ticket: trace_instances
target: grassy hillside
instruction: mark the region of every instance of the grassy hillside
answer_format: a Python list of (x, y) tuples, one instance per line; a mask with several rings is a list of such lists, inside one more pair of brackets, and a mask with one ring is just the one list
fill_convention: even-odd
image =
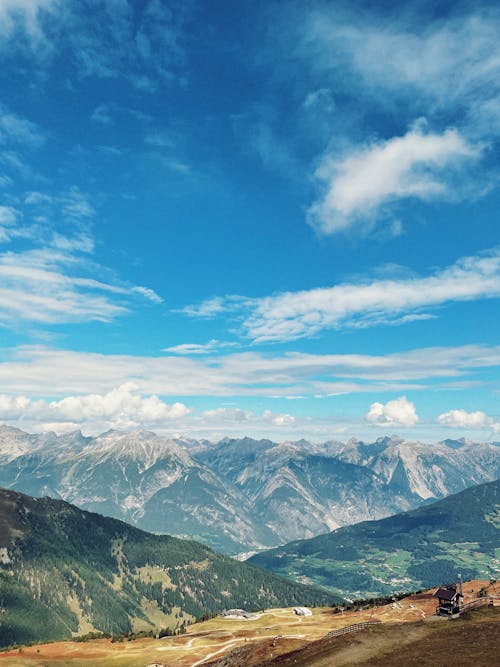
[[(257, 664), (261, 667), (332, 667), (351, 667), (355, 665), (370, 667), (431, 667), (450, 664), (459, 667), (489, 667), (496, 663), (494, 657), (500, 651), (500, 608), (490, 608), (477, 611), (453, 623), (381, 624), (351, 635), (313, 642), (306, 647), (275, 658), (257, 663), (247, 662), (248, 667), (253, 667)], [(208, 667), (238, 667), (243, 663), (227, 659), (211, 663)]]
[(198, 617), (234, 607), (257, 609), (262, 607), (301, 604), (328, 604), (335, 601), (333, 595), (294, 583), (254, 567), (217, 554), (197, 543), (143, 532), (120, 521), (84, 511), (64, 502), (47, 498), (37, 499), (12, 491), (0, 490), (0, 646), (61, 638), (96, 630), (115, 634), (169, 627), (173, 630)]
[(381, 520), (361, 523), (307, 540), (298, 541), (254, 556), (250, 562), (295, 579), (325, 586), (338, 593), (349, 597), (358, 596), (384, 595), (399, 590), (413, 590), (456, 580), (459, 572), (465, 578), (497, 576), (500, 556), (500, 480), (471, 488), (424, 507)]
[[(450, 645), (453, 652), (453, 664), (462, 667), (486, 665), (491, 666), (498, 651), (500, 638), (500, 608), (483, 608), (452, 622), (434, 616), (436, 601), (426, 593), (401, 599), (399, 603), (373, 606), (363, 604), (355, 611), (339, 611), (330, 607), (313, 609), (312, 616), (298, 618), (291, 608), (274, 608), (254, 615), (252, 620), (242, 621), (218, 617), (190, 626), (185, 635), (162, 639), (138, 638), (134, 641), (95, 640), (86, 642), (64, 641), (0, 652), (0, 663), (10, 667), (46, 667), (51, 664), (69, 667), (142, 667), (156, 663), (173, 667), (193, 667), (200, 664), (212, 667), (269, 667), (276, 664), (285, 667), (327, 667), (345, 665), (430, 665), (434, 667), (449, 664)], [(477, 599), (477, 593), (489, 583), (483, 579), (464, 583), (463, 588), (466, 602)], [(328, 637), (329, 632), (368, 621), (373, 624), (355, 633), (333, 638)], [(499, 586), (487, 586), (490, 594), (500, 591)]]

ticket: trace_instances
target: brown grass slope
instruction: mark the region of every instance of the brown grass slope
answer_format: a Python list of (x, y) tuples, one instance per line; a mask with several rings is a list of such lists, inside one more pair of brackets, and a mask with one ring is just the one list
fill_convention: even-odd
[[(113, 642), (107, 638), (80, 643), (74, 641), (32, 646), (0, 653), (0, 667), (144, 667), (155, 663), (170, 667), (322, 667), (349, 665), (366, 665), (395, 667), (458, 665), (498, 665), (500, 629), (500, 608), (476, 610), (467, 618), (454, 620), (440, 619), (435, 616), (436, 603), (431, 591), (406, 597), (398, 602), (377, 606), (366, 605), (359, 609), (341, 612), (327, 607), (313, 609), (312, 617), (297, 617), (291, 608), (269, 609), (246, 621), (217, 617), (189, 627), (186, 634), (157, 640), (148, 638)], [(466, 603), (477, 598), (480, 591), (493, 595), (500, 594), (500, 584), (491, 585), (485, 580), (464, 582), (463, 589)], [(324, 639), (329, 632), (368, 621), (380, 623), (358, 632), (333, 639)]]
[[(500, 664), (500, 608), (485, 608), (458, 619), (433, 622), (424, 621), (411, 624), (386, 624), (370, 627), (360, 632), (332, 639), (326, 639), (313, 642), (305, 647), (260, 663), (261, 667), (323, 667), (355, 665), (370, 667), (432, 667), (451, 664), (455, 667), (492, 667)], [(224, 667), (242, 667), (245, 663), (226, 663)], [(211, 667), (222, 667), (218, 662)]]

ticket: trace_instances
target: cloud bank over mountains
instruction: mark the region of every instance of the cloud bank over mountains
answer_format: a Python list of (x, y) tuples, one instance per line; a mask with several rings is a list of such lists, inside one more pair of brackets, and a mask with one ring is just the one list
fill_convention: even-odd
[[(499, 420), (480, 411), (470, 413), (460, 407), (441, 414), (434, 410), (431, 419), (420, 420), (415, 403), (402, 395), (383, 403), (378, 401), (370, 403), (366, 396), (411, 391), (419, 396), (434, 388), (455, 393), (457, 388), (476, 384), (475, 373), (480, 369), (500, 366), (500, 348), (415, 349), (405, 354), (383, 356), (294, 354), (272, 359), (258, 354), (232, 354), (204, 360), (173, 356), (156, 358), (86, 354), (40, 347), (15, 351), (10, 361), (0, 364), (0, 381), (16, 393), (0, 395), (0, 420), (36, 430), (53, 430), (59, 432), (83, 428), (86, 432), (97, 433), (110, 428), (149, 428), (160, 432), (191, 434), (204, 437), (223, 437), (226, 433), (241, 436), (246, 434), (269, 435), (280, 433), (290, 437), (318, 438), (353, 432), (363, 434), (382, 427), (391, 432), (421, 427), (430, 433), (439, 430), (444, 438), (449, 429), (483, 433), (483, 437), (494, 437), (500, 427)], [(360, 408), (353, 414), (318, 416), (301, 407), (299, 414), (267, 408), (251, 409), (238, 407), (248, 399), (260, 401), (264, 395), (274, 405), (324, 399), (342, 395), (361, 398)], [(46, 393), (46, 378), (52, 373), (51, 393), (61, 398), (50, 400), (39, 398)], [(217, 407), (206, 409), (200, 407), (199, 396), (210, 396)]]

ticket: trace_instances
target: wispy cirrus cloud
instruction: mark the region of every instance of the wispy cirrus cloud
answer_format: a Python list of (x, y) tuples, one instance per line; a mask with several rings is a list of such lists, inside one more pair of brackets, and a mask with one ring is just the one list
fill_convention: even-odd
[(119, 104), (115, 102), (105, 102), (107, 103), (102, 103), (95, 107), (90, 117), (90, 120), (95, 123), (105, 125), (111, 125), (115, 124), (117, 118), (132, 118), (148, 124), (153, 120), (151, 115), (137, 109)]
[(0, 144), (5, 145), (21, 145), (28, 148), (39, 148), (45, 143), (47, 136), (38, 125), (27, 119), (19, 115), (14, 113), (5, 107), (5, 105), (0, 104)]
[(0, 206), (0, 243), (7, 244), (17, 239), (23, 239), (25, 249), (6, 250), (0, 254), (0, 324), (16, 328), (27, 322), (49, 325), (90, 321), (108, 322), (131, 311), (138, 303), (151, 302), (157, 304), (163, 299), (151, 288), (129, 284), (118, 279), (93, 259), (94, 243), (92, 228), (96, 212), (89, 197), (77, 187), (71, 187), (61, 193), (30, 191), (16, 198), (16, 206)]
[[(488, 298), (498, 298), (500, 294), (500, 250), (495, 249), (487, 253), (460, 259), (455, 264), (427, 275), (393, 279), (376, 279), (353, 283), (342, 283), (329, 287), (284, 293), (253, 299), (233, 295), (212, 298), (196, 306), (189, 306), (182, 310), (185, 314), (196, 317), (213, 317), (231, 313), (240, 320), (243, 334), (256, 343), (288, 341), (313, 336), (326, 329), (364, 328), (381, 324), (396, 325), (434, 317), (435, 310), (448, 304)], [(423, 312), (424, 308), (432, 312)]]
[(176, 312), (178, 312), (193, 317), (205, 319), (211, 319), (223, 313), (230, 313), (239, 310), (244, 307), (251, 308), (255, 300), (251, 298), (244, 297), (239, 295), (228, 295), (224, 296), (219, 296), (211, 297), (198, 304), (194, 304), (188, 305)]
[(13, 206), (0, 206), (0, 243), (3, 243), (12, 239), (12, 238), (23, 234), (22, 230), (18, 227), (19, 213)]
[[(3, 28), (0, 32), (0, 47), (4, 58), (10, 56), (15, 39), (15, 52), (24, 51), (27, 56), (43, 54), (41, 63), (46, 68), (64, 52), (67, 65), (72, 68), (78, 78), (93, 77), (101, 79), (123, 79), (142, 92), (155, 92), (159, 85), (169, 83), (181, 76), (186, 56), (184, 44), (184, 25), (189, 12), (190, 2), (173, 7), (168, 3), (157, 0), (149, 0), (139, 5), (128, 0), (117, 2), (104, 2), (93, 0), (83, 3), (64, 3), (59, 0), (4, 0), (0, 5), (0, 17)], [(102, 115), (96, 120), (104, 120)]]
[(158, 304), (162, 299), (151, 290), (133, 286), (127, 287), (100, 281), (84, 275), (88, 272), (87, 262), (70, 253), (51, 248), (21, 252), (8, 252), (0, 255), (0, 321), (5, 325), (17, 325), (21, 322), (29, 322), (49, 324), (58, 324), (91, 320), (107, 322), (129, 311), (134, 295), (139, 295)]
[(0, 38), (9, 39), (17, 33), (25, 33), (31, 42), (37, 42), (43, 37), (44, 33), (42, 22), (46, 15), (54, 11), (61, 0), (3, 0), (0, 4)]
[(463, 386), (480, 381), (482, 370), (500, 367), (500, 347), (476, 346), (425, 348), (387, 355), (286, 353), (273, 356), (247, 352), (205, 358), (167, 355), (145, 356), (88, 353), (38, 346), (25, 346), (5, 353), (0, 366), (0, 385), (11, 394), (45, 396), (48, 386), (52, 396), (96, 393), (103, 394), (130, 381), (134, 382), (141, 393), (162, 396), (222, 396), (313, 397), (346, 393), (391, 392), (400, 394), (410, 391), (428, 389), (430, 382), (433, 387)]
[(14, 112), (1, 103), (0, 104), (0, 162), (0, 188), (10, 189), (21, 179), (30, 178), (40, 180), (40, 176), (34, 168), (29, 165), (29, 159), (34, 151), (41, 149), (45, 144), (49, 134), (30, 120)]
[[(451, 111), (458, 112), (464, 128), (473, 133), (480, 132), (488, 135), (498, 132), (500, 117), (495, 113), (495, 124), (483, 123), (486, 118), (491, 119), (491, 111), (500, 94), (500, 48), (497, 37), (500, 26), (500, 13), (497, 7), (460, 6), (437, 19), (430, 20), (425, 11), (409, 8), (404, 13), (376, 8), (354, 18), (353, 13), (347, 6), (334, 8), (325, 4), (304, 11), (303, 22), (298, 24), (299, 38), (299, 51), (313, 69), (323, 78), (336, 77), (342, 69), (345, 83), (355, 88), (356, 92), (387, 111), (391, 108), (412, 114), (424, 108), (437, 117)], [(404, 110), (400, 104), (403, 99), (407, 104)]]
[(192, 343), (185, 343), (168, 347), (161, 350), (164, 352), (168, 352), (180, 355), (199, 355), (210, 354), (222, 349), (239, 347), (239, 344), (235, 342), (225, 341), (220, 341), (216, 339), (213, 339), (204, 344)]

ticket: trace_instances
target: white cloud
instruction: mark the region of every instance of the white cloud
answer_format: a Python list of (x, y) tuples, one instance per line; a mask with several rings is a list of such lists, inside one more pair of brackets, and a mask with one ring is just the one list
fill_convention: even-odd
[(76, 220), (79, 221), (84, 220), (84, 221), (92, 219), (95, 214), (95, 210), (87, 196), (77, 187), (73, 186), (60, 198), (61, 208), (63, 216), (70, 221)]
[(401, 396), (400, 398), (389, 401), (385, 404), (377, 402), (372, 403), (368, 412), (365, 417), (368, 422), (377, 426), (382, 426), (409, 427), (413, 426), (418, 422), (419, 418), (416, 412), (415, 405), (411, 402), (407, 400), (405, 396)]
[(486, 254), (462, 258), (454, 264), (425, 277), (417, 277), (390, 279), (376, 279), (362, 283), (343, 283), (330, 287), (291, 292), (253, 299), (231, 296), (211, 299), (196, 306), (188, 306), (182, 312), (188, 315), (206, 317), (233, 311), (243, 322), (243, 333), (255, 342), (288, 341), (315, 335), (324, 329), (333, 328), (366, 327), (384, 324), (400, 324), (434, 318), (432, 313), (422, 312), (423, 309), (435, 309), (448, 303), (500, 297), (500, 250), (496, 249)]
[(0, 34), (4, 37), (11, 37), (16, 30), (21, 29), (26, 33), (32, 42), (36, 42), (44, 35), (40, 23), (41, 15), (45, 12), (50, 12), (56, 8), (59, 0), (1, 0), (0, 5)]
[(163, 299), (152, 289), (141, 286), (136, 286), (130, 289), (133, 292), (139, 294), (146, 298), (148, 300), (156, 304), (159, 304), (163, 302)]
[[(8, 242), (23, 237), (27, 249), (16, 252), (4, 252), (0, 254), (0, 324), (18, 327), (20, 322), (32, 322), (40, 324), (59, 324), (84, 321), (109, 321), (130, 311), (133, 304), (146, 300), (155, 304), (161, 303), (162, 299), (152, 288), (128, 284), (109, 277), (111, 272), (92, 260), (91, 254), (94, 250), (93, 224), (96, 212), (90, 198), (77, 187), (71, 187), (59, 194), (29, 191), (21, 198), (16, 199), (16, 206), (0, 206), (0, 242)], [(100, 274), (107, 276), (107, 280), (99, 280), (95, 276)]]
[(282, 427), (285, 426), (290, 426), (295, 423), (296, 420), (294, 416), (284, 413), (280, 413), (276, 414), (269, 410), (265, 410), (262, 415), (263, 419), (272, 423), (273, 425)]
[[(287, 85), (295, 85), (297, 94), (303, 95), (315, 90), (332, 90), (336, 113), (329, 115), (329, 133), (323, 140), (324, 156), (315, 175), (324, 187), (309, 209), (308, 221), (319, 233), (366, 232), (382, 221), (385, 234), (394, 233), (394, 217), (400, 217), (398, 203), (405, 199), (455, 201), (480, 197), (498, 184), (498, 171), (493, 151), (482, 150), (498, 141), (500, 134), (500, 10), (491, 3), (458, 5), (437, 18), (430, 7), (405, 6), (404, 13), (387, 4), (375, 3), (361, 12), (351, 3), (299, 3), (285, 12), (276, 10), (281, 30), (274, 31), (270, 53), (281, 65)], [(418, 125), (405, 134), (403, 129), (424, 115), (431, 130), (426, 132)], [(308, 136), (316, 137), (318, 123), (312, 123)], [(290, 62), (290, 43), (294, 46)], [(370, 142), (375, 135), (380, 141)]]
[(261, 414), (235, 407), (221, 407), (203, 411), (197, 417), (184, 403), (178, 402), (167, 404), (156, 395), (144, 395), (135, 383), (128, 382), (107, 392), (67, 396), (59, 400), (34, 399), (27, 396), (15, 396), (0, 394), (0, 421), (9, 421), (33, 426), (38, 430), (54, 430), (58, 432), (73, 430), (82, 426), (87, 432), (98, 432), (112, 428), (132, 429), (141, 428), (166, 429), (176, 427), (201, 429), (205, 427), (211, 431), (225, 428), (231, 430), (241, 425), (243, 434), (247, 428), (254, 432), (260, 429), (289, 428), (295, 424), (295, 418), (291, 415), (266, 410)]
[(29, 408), (31, 404), (31, 400), (24, 396), (18, 396), (0, 395), (0, 419), (7, 420), (18, 419), (22, 417)]
[(495, 420), (482, 411), (468, 412), (462, 409), (453, 409), (438, 416), (437, 421), (440, 425), (454, 428), (465, 429), (487, 429), (495, 431), (500, 431), (500, 422), (495, 422)]
[(94, 110), (91, 115), (91, 121), (101, 124), (105, 125), (109, 125), (113, 124), (112, 109), (110, 105), (104, 103), (97, 106)]
[[(497, 8), (471, 6), (468, 11), (459, 6), (456, 12), (436, 20), (424, 11), (383, 12), (383, 20), (377, 10), (365, 12), (362, 16), (336, 6), (324, 6), (311, 11), (307, 8), (301, 22), (297, 22), (299, 50), (323, 82), (333, 76), (338, 85), (344, 83), (365, 102), (371, 102), (371, 107), (397, 110), (398, 115), (424, 107), (438, 119), (456, 112), (468, 132), (488, 136), (500, 132), (500, 48), (498, 37), (500, 26), (500, 13)], [(339, 70), (343, 76), (339, 81)]]
[(15, 229), (20, 216), (17, 210), (10, 206), (4, 206), (0, 205), (0, 243), (7, 241), (17, 234), (18, 230)]
[(185, 417), (191, 411), (181, 403), (175, 403), (170, 406), (163, 402), (155, 395), (144, 397), (138, 394), (138, 387), (133, 383), (129, 382), (105, 394), (94, 394), (68, 397), (48, 404), (49, 411), (65, 420), (76, 422), (83, 422), (97, 418), (118, 422), (130, 421), (140, 424)]
[(441, 134), (425, 134), (420, 125), (408, 131), (404, 136), (358, 148), (340, 158), (328, 153), (324, 156), (315, 176), (323, 183), (325, 192), (322, 198), (308, 209), (308, 222), (320, 233), (328, 234), (344, 231), (352, 226), (372, 222), (380, 213), (384, 205), (401, 199), (412, 198), (427, 200), (434, 198), (456, 197), (456, 193), (449, 190), (450, 175), (463, 160), (476, 159), (480, 154), (480, 149), (471, 145), (454, 129), (449, 129)]
[(208, 354), (223, 348), (230, 348), (239, 347), (238, 343), (226, 341), (220, 341), (216, 339), (213, 339), (204, 344), (190, 343), (181, 344), (162, 349), (165, 352), (169, 352), (180, 355), (193, 355)]
[(466, 387), (481, 380), (481, 369), (500, 368), (500, 347), (474, 346), (424, 348), (386, 355), (286, 353), (273, 356), (246, 352), (205, 358), (190, 358), (183, 356), (141, 356), (76, 352), (38, 346), (19, 348), (5, 353), (0, 366), (0, 385), (6, 393), (45, 396), (49, 390), (54, 398), (76, 394), (105, 393), (132, 380), (143, 394), (154, 394), (162, 396), (244, 396), (291, 397), (359, 393), (405, 392), (427, 389), (432, 378), (432, 387)]
[(263, 432), (270, 428), (289, 428), (294, 426), (296, 422), (296, 418), (292, 415), (284, 413), (276, 413), (268, 409), (264, 410), (260, 415), (250, 410), (245, 410), (234, 407), (219, 407), (219, 408), (203, 411), (198, 421), (198, 428), (201, 424), (205, 424), (222, 429), (231, 425), (244, 424), (245, 432), (261, 430)]
[(114, 427), (123, 428), (134, 428), (160, 424), (185, 417), (192, 411), (182, 403), (178, 402), (168, 405), (155, 395), (145, 396), (140, 394), (136, 385), (130, 382), (103, 394), (91, 394), (66, 397), (58, 401), (35, 400), (26, 396), (18, 396), (0, 395), (0, 420), (11, 420), (26, 421), (54, 426), (58, 430), (65, 430), (78, 424), (83, 424), (92, 430)]
[[(34, 52), (38, 59), (38, 64), (59, 66), (63, 57), (67, 77), (89, 77), (103, 79), (124, 79), (141, 92), (153, 92), (183, 74), (185, 62), (184, 27), (191, 10), (190, 2), (177, 6), (174, 10), (160, 0), (147, 0), (138, 4), (127, 0), (90, 0), (86, 2), (62, 2), (58, 0), (2, 0), (0, 6), (0, 42), (4, 59), (20, 51), (30, 56)], [(106, 116), (98, 113), (94, 119), (101, 123)]]
[[(128, 312), (132, 296), (137, 293), (156, 302), (161, 301), (160, 297), (153, 298), (154, 292), (145, 288), (120, 286), (96, 280), (86, 276), (86, 261), (63, 249), (47, 248), (16, 253), (8, 252), (0, 255), (0, 322), (9, 325), (25, 321), (52, 324), (93, 320), (98, 321), (109, 321)], [(75, 269), (81, 271), (80, 275), (75, 275)]]
[(205, 419), (226, 422), (226, 421), (233, 422), (242, 422), (249, 421), (254, 415), (251, 411), (230, 407), (219, 407), (221, 408), (212, 409), (203, 411), (201, 416)]
[(205, 300), (199, 304), (189, 305), (178, 311), (189, 316), (194, 317), (210, 319), (225, 312), (229, 312), (246, 304), (251, 305), (253, 299), (250, 299), (236, 295), (229, 295), (222, 297), (217, 296)]
[[(46, 140), (45, 133), (34, 123), (9, 111), (4, 105), (0, 104), (0, 144), (7, 145), (22, 145), (29, 148), (37, 148), (44, 144)], [(1, 8), (2, 6), (0, 2), (0, 21), (1, 19)]]

